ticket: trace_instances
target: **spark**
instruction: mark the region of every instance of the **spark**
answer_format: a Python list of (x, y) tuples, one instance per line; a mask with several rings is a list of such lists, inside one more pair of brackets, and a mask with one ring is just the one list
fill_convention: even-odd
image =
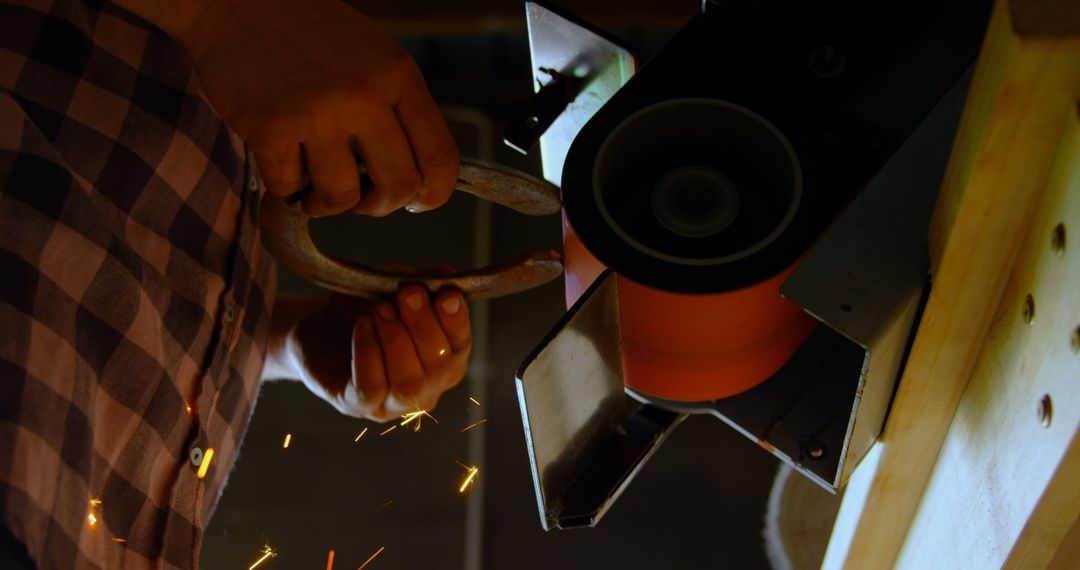
[(283, 448), (286, 449), (289, 447), (291, 440), (291, 433), (287, 433), (284, 440), (283, 444)]
[(464, 493), (465, 491), (474, 480), (478, 473), (479, 469), (475, 466), (465, 467), (469, 472), (459, 488), (459, 493)]
[(334, 561), (335, 551), (331, 549), (329, 552), (328, 556), (327, 565), (327, 570), (332, 570)]
[(426, 411), (418, 409), (417, 411), (406, 413), (400, 417), (404, 420), (399, 425), (404, 426), (416, 420), (413, 430), (417, 432), (420, 431), (420, 428), (423, 417), (431, 418), (435, 423), (439, 423), (437, 419)]
[(366, 433), (369, 430), (366, 426), (356, 437), (353, 442), (358, 442)]
[(463, 432), (467, 431), (477, 426), (487, 422), (487, 419), (485, 418), (466, 427), (459, 431)]
[(197, 478), (201, 479), (205, 477), (213, 458), (214, 454), (214, 448), (207, 448), (205, 452), (203, 460), (201, 463), (197, 472)]
[(474, 404), (478, 406), (480, 406), (480, 404), (475, 398), (471, 397), (469, 397), (469, 400)]
[(113, 538), (111, 539), (113, 542), (120, 543), (127, 543), (128, 541), (127, 539), (123, 538)]
[(274, 551), (269, 544), (265, 544), (262, 552), (262, 556), (252, 564), (249, 568), (249, 570), (253, 570), (261, 564), (266, 560), (277, 556), (277, 552)]
[(382, 505), (381, 506), (377, 508), (375, 512), (378, 512), (384, 509), (389, 506), (393, 503), (393, 499), (390, 499)]
[(92, 511), (93, 509), (98, 508), (102, 504), (102, 500), (99, 498), (92, 498), (89, 502), (91, 511), (87, 515), (87, 520), (90, 527), (96, 526), (98, 519), (96, 515)]
[(190, 404), (185, 403), (185, 408), (187, 415), (191, 416), (192, 414), (192, 409), (190, 405)]
[(383, 436), (384, 436), (394, 430), (399, 426), (395, 424), (386, 430), (382, 432), (378, 435)]
[(358, 568), (358, 570), (362, 570), (365, 567), (380, 554), (386, 548), (383, 546), (378, 549), (373, 555)]

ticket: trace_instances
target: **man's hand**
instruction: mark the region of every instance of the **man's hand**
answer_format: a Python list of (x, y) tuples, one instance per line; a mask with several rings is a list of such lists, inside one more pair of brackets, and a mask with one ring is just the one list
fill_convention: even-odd
[[(430, 296), (420, 285), (402, 287), (395, 302), (373, 302), (335, 294), (316, 306), (307, 305), (290, 317), (289, 300), (283, 300), (286, 306), (282, 314), (275, 305), (274, 321), (281, 327), (278, 341), (271, 340), (266, 375), (299, 378), (315, 393), (345, 414), (382, 421), (395, 418), (406, 412), (433, 409), (442, 393), (458, 384), (464, 376), (471, 347), (471, 334), (468, 309), (460, 292), (448, 290)], [(291, 320), (296, 324), (286, 329), (281, 325)]]
[[(252, 148), (269, 191), (284, 198), (297, 190), (306, 172), (315, 190), (303, 200), (305, 209), (312, 215), (328, 215), (351, 210), (381, 217), (405, 205), (411, 212), (432, 209), (446, 202), (457, 179), (458, 159), (457, 147), (415, 63), (402, 47), (378, 31), (371, 21), (339, 0), (193, 0), (161, 3), (154, 0), (120, 0), (123, 5), (156, 23), (182, 43), (188, 50), (205, 93), (217, 112)], [(373, 185), (363, 188), (353, 154), (361, 156)]]

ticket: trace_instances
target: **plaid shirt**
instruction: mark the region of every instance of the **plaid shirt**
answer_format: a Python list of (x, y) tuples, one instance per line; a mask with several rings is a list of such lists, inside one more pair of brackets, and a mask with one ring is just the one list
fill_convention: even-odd
[[(24, 544), (38, 568), (196, 568), (203, 533), (239, 449), (259, 386), (275, 284), (272, 258), (262, 245), (257, 221), (260, 187), (243, 145), (208, 105), (183, 49), (154, 26), (105, 1), (0, 1), (0, 506), (3, 524)], [(205, 478), (197, 478), (197, 461), (214, 449)]]

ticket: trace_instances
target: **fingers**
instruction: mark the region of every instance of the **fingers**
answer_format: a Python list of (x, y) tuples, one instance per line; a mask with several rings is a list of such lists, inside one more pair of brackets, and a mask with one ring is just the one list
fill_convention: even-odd
[(303, 199), (304, 210), (314, 216), (326, 216), (352, 209), (361, 200), (360, 179), (356, 161), (351, 150), (350, 141), (344, 135), (312, 140), (304, 143), (304, 154), (314, 190)]
[(411, 211), (429, 210), (443, 205), (450, 197), (458, 178), (459, 158), (457, 146), (442, 115), (427, 89), (422, 77), (417, 72), (411, 86), (403, 92), (401, 100), (396, 107), (398, 118), (410, 142), (421, 177), (420, 187), (410, 206)]
[(263, 182), (269, 192), (282, 198), (287, 197), (298, 190), (301, 184), (304, 172), (300, 143), (290, 139), (264, 140), (261, 146), (253, 146), (253, 150)]
[(384, 216), (412, 201), (415, 195), (419, 192), (421, 179), (407, 138), (397, 118), (388, 108), (383, 112), (372, 113), (356, 126), (358, 145), (369, 175), (374, 184), (365, 194), (353, 211), (376, 216)]
[(399, 319), (396, 306), (392, 303), (380, 303), (375, 309), (375, 329), (381, 345), (383, 360), (387, 376), (389, 393), (386, 399), (386, 412), (390, 414), (398, 414), (413, 410), (422, 406), (423, 386), (425, 375), (410, 334), (403, 322)]
[(439, 321), (452, 350), (455, 354), (468, 354), (471, 349), (471, 331), (468, 308), (461, 292), (454, 290), (442, 290), (435, 296), (434, 303), (437, 308), (436, 314)]
[(411, 336), (422, 367), (429, 377), (441, 371), (445, 363), (452, 355), (451, 346), (430, 304), (428, 291), (420, 285), (409, 285), (402, 288), (397, 295), (399, 314)]
[(381, 348), (372, 317), (366, 315), (357, 319), (353, 333), (353, 378), (363, 403), (369, 407), (368, 414), (377, 419), (384, 419), (379, 417), (380, 412), (385, 413), (383, 405), (388, 393), (387, 377)]

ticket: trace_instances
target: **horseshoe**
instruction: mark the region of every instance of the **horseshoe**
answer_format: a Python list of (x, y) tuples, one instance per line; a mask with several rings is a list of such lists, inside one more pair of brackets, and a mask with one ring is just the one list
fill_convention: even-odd
[[(563, 267), (558, 253), (553, 250), (529, 252), (485, 267), (452, 274), (406, 274), (382, 271), (334, 258), (321, 251), (314, 243), (308, 231), (309, 216), (304, 212), (298, 197), (311, 190), (309, 185), (284, 200), (268, 193), (264, 196), (260, 208), (260, 221), (266, 245), (278, 260), (295, 273), (327, 289), (357, 297), (384, 298), (393, 296), (404, 283), (419, 283), (432, 292), (449, 287), (458, 289), (470, 300), (499, 297), (527, 290), (552, 280), (561, 274)], [(545, 215), (558, 213), (562, 208), (557, 188), (547, 182), (511, 169), (473, 159), (462, 159), (456, 189), (528, 215)], [(366, 173), (364, 166), (359, 164), (361, 175)]]

